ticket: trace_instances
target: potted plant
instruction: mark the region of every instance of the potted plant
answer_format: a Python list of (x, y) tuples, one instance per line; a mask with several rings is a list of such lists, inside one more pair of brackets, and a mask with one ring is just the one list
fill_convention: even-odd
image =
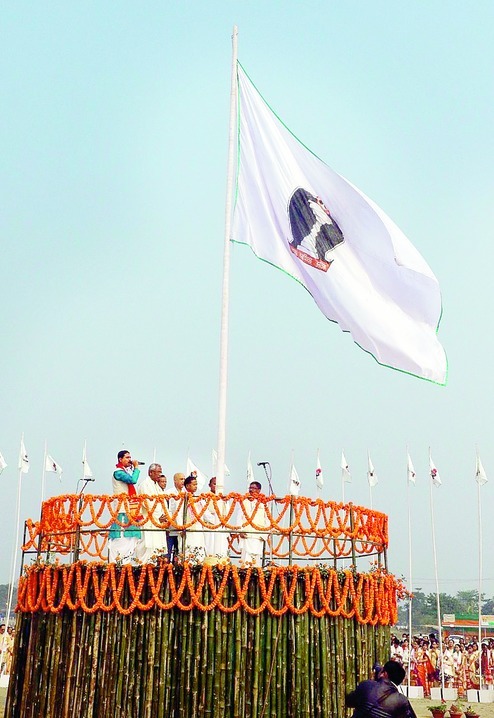
[(444, 718), (444, 715), (446, 711), (446, 704), (444, 703), (442, 704), (429, 706), (428, 709), (431, 713), (433, 717), (434, 718)]
[(458, 705), (454, 704), (452, 704), (449, 709), (449, 712), (450, 718), (459, 718), (461, 717), (463, 713), (461, 709)]
[(469, 705), (467, 705), (464, 711), (466, 718), (479, 718), (479, 715), (476, 710)]

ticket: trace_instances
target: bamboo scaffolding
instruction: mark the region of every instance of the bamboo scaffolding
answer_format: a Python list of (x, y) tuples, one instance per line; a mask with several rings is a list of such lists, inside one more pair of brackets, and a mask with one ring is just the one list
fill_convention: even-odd
[[(184, 597), (185, 611), (176, 606), (163, 610), (154, 604), (150, 610), (137, 609), (123, 614), (113, 610), (85, 612), (78, 608), (57, 613), (33, 612), (18, 613), (16, 642), (5, 714), (6, 718), (73, 718), (126, 718), (223, 718), (224, 714), (237, 718), (345, 718), (344, 695), (361, 680), (369, 677), (373, 663), (387, 658), (390, 626), (360, 624), (357, 620), (302, 610), (307, 598), (308, 584), (304, 572), (270, 586), (273, 611), (255, 611), (264, 601), (258, 573), (252, 570), (247, 587), (244, 583), (248, 575), (244, 570), (240, 582), (252, 610), (204, 611), (191, 605), (192, 596)], [(283, 608), (292, 580), (296, 582), (294, 604), (296, 611), (274, 615)], [(238, 602), (237, 589), (229, 582), (223, 605), (229, 608)], [(124, 583), (119, 603), (126, 608), (133, 602), (128, 583)], [(171, 604), (170, 582), (164, 580), (159, 593), (161, 601)], [(179, 584), (184, 569), (174, 568), (175, 587)], [(151, 597), (147, 587), (140, 596), (144, 606)], [(322, 611), (322, 599), (314, 599), (314, 611)], [(212, 593), (209, 587), (201, 594), (208, 604)], [(202, 569), (198, 566), (193, 576), (198, 584)], [(64, 589), (61, 581), (56, 592), (60, 600)], [(269, 583), (269, 569), (264, 574), (266, 588)], [(222, 577), (219, 572), (215, 579), (216, 590)], [(334, 593), (329, 607), (336, 609)], [(358, 608), (364, 613), (363, 597)], [(349, 597), (345, 610), (351, 608)]]

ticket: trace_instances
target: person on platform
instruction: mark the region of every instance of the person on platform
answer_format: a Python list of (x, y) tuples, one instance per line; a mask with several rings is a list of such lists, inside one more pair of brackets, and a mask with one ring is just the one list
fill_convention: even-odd
[(399, 662), (390, 660), (384, 665), (377, 680), (367, 680), (360, 683), (354, 691), (347, 695), (345, 703), (349, 707), (354, 708), (353, 718), (384, 718), (389, 715), (395, 718), (417, 718), (406, 696), (399, 692), (398, 687), (403, 681), (405, 677), (405, 670)]
[[(132, 563), (136, 558), (135, 553), (136, 547), (141, 535), (140, 529), (132, 525), (124, 526), (131, 523), (127, 513), (122, 511), (117, 515), (117, 522), (113, 523), (109, 532), (109, 561), (113, 563), (118, 561), (122, 563)], [(132, 460), (130, 452), (122, 449), (117, 456), (118, 463), (113, 473), (112, 482), (114, 495), (126, 494), (131, 499), (137, 497), (136, 485), (140, 475), (138, 467), (138, 461)]]
[(264, 544), (267, 539), (266, 529), (270, 528), (270, 522), (266, 513), (265, 504), (260, 500), (262, 487), (259, 482), (254, 481), (250, 483), (248, 491), (249, 495), (241, 501), (237, 514), (236, 524), (241, 528), (238, 534), (240, 541), (241, 556), (240, 561), (241, 566), (261, 566), (263, 554)]
[(196, 472), (192, 472), (185, 480), (184, 485), (187, 492), (186, 521), (188, 525), (185, 534), (185, 540), (184, 559), (190, 563), (196, 564), (204, 562), (206, 555), (204, 527), (208, 525), (207, 520), (204, 515), (204, 505), (203, 500), (195, 497), (198, 486)]
[(148, 476), (137, 485), (139, 495), (146, 495), (152, 497), (161, 497), (162, 501), (154, 503), (152, 499), (142, 504), (141, 509), (142, 514), (147, 520), (143, 527), (142, 537), (136, 549), (136, 557), (144, 564), (151, 563), (153, 554), (167, 554), (167, 539), (165, 529), (160, 529), (160, 525), (166, 522), (167, 518), (164, 512), (164, 505), (167, 495), (162, 487), (163, 479), (166, 487), (166, 479), (163, 475), (161, 465), (153, 462), (148, 469)]
[[(220, 498), (210, 498), (207, 503), (207, 508), (205, 514), (206, 520), (212, 524), (215, 528), (205, 530), (205, 541), (206, 555), (213, 558), (210, 563), (222, 561), (228, 557), (228, 536), (221, 524), (221, 519), (225, 516), (226, 510), (226, 503), (224, 499)], [(212, 477), (209, 482), (209, 489), (212, 494), (216, 494), (216, 477)]]
[[(177, 514), (174, 519), (175, 523), (181, 524), (183, 519), (183, 513), (179, 510), (181, 503), (179, 499), (174, 497), (185, 493), (184, 483), (185, 479), (185, 475), (179, 472), (174, 474), (174, 489), (170, 492), (169, 507), (170, 514), (173, 516)], [(167, 545), (169, 561), (174, 562), (179, 552), (179, 533), (178, 529), (170, 528), (167, 533)]]

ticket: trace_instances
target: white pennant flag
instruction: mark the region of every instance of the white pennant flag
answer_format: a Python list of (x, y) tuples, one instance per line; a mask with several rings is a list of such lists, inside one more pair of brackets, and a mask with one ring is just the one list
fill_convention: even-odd
[(376, 486), (378, 482), (377, 476), (373, 465), (370, 456), (369, 452), (368, 455), (368, 469), (367, 474), (369, 486), (372, 488)]
[(295, 496), (299, 496), (300, 486), (300, 480), (294, 464), (292, 463), (290, 474), (290, 486), (289, 491), (290, 495)]
[(249, 245), (257, 256), (282, 270), (305, 287), (327, 318), (338, 323), (343, 331), (348, 331), (357, 345), (372, 355), (381, 364), (442, 384), (446, 384), (447, 366), (445, 353), (436, 335), (442, 310), (440, 290), (437, 279), (423, 258), (403, 233), (379, 207), (352, 184), (336, 173), (300, 142), (268, 107), (239, 64), (238, 69), (239, 107), (237, 196), (234, 210), (232, 240)]
[[(217, 470), (217, 452), (214, 448), (212, 451), (212, 462), (213, 476), (216, 476)], [(224, 467), (224, 476), (230, 476), (230, 472), (225, 462)]]
[(416, 477), (416, 473), (413, 466), (411, 458), (408, 452), (407, 453), (407, 473), (408, 481), (413, 482), (411, 483), (415, 484)]
[(432, 460), (431, 455), (429, 455), (430, 474), (433, 484), (437, 487), (439, 487), (442, 483), (441, 479), (437, 470)]
[(7, 464), (2, 454), (0, 452), (0, 474), (7, 466)]
[(24, 440), (22, 436), (21, 441), (18, 467), (21, 473), (27, 474), (29, 470), (29, 459), (25, 447)]
[(324, 482), (324, 478), (320, 460), (319, 450), (317, 456), (317, 461), (315, 475), (316, 481), (316, 485), (319, 490), (323, 489)]
[(84, 445), (82, 462), (83, 466), (83, 479), (86, 480), (92, 480), (93, 478), (93, 473), (87, 461), (86, 450), (86, 445), (85, 447)]
[(347, 483), (351, 483), (351, 475), (349, 467), (343, 452), (343, 450), (341, 456), (341, 461), (342, 477), (343, 481)]
[(476, 480), (479, 486), (483, 486), (488, 480), (484, 468), (480, 459), (479, 455), (477, 453), (476, 462)]
[(49, 455), (47, 453), (45, 460), (45, 471), (48, 472), (52, 472), (56, 473), (60, 475), (62, 474), (62, 469), (60, 465)]
[(198, 468), (192, 461), (188, 456), (187, 460), (187, 464), (186, 468), (187, 472), (187, 476), (195, 473), (197, 479), (197, 483), (198, 491), (200, 492), (207, 482), (207, 475), (201, 472)]
[(251, 460), (251, 454), (249, 451), (247, 466), (247, 483), (249, 484), (254, 481), (255, 481), (254, 471), (253, 466)]

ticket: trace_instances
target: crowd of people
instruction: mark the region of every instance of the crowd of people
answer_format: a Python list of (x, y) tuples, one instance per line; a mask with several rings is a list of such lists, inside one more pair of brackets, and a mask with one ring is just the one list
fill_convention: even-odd
[(482, 641), (480, 649), (477, 640), (445, 638), (442, 642), (442, 655), (438, 638), (433, 632), (427, 636), (412, 636), (411, 642), (408, 634), (404, 633), (401, 640), (394, 634), (391, 638), (391, 659), (400, 663), (409, 674), (411, 685), (422, 686), (425, 698), (430, 696), (431, 688), (442, 686), (456, 688), (460, 697), (465, 696), (468, 689), (493, 688), (494, 664), (494, 638)]
[[(170, 487), (159, 463), (153, 463), (148, 467), (148, 476), (141, 476), (138, 462), (133, 460), (129, 451), (123, 450), (117, 454), (118, 462), (113, 473), (112, 481), (113, 495), (127, 494), (131, 508), (133, 503), (140, 514), (140, 526), (130, 524), (126, 512), (119, 513), (116, 522), (109, 528), (109, 562), (147, 564), (161, 556), (173, 562), (180, 557), (192, 564), (202, 563), (208, 559), (212, 563), (228, 559), (230, 534), (239, 538), (240, 562), (242, 566), (260, 566), (270, 523), (263, 503), (257, 500), (261, 497), (262, 485), (255, 481), (250, 483), (247, 496), (240, 502), (234, 522), (242, 529), (236, 535), (224, 530), (220, 517), (227, 514), (227, 499), (208, 497), (195, 498), (198, 490), (197, 475), (194, 471), (187, 477), (182, 473), (175, 473)], [(186, 525), (187, 529), (183, 531), (173, 528), (163, 511), (161, 502), (137, 502), (139, 495), (164, 498), (170, 516), (176, 517), (176, 523)], [(209, 493), (216, 494), (216, 477), (209, 480)]]

